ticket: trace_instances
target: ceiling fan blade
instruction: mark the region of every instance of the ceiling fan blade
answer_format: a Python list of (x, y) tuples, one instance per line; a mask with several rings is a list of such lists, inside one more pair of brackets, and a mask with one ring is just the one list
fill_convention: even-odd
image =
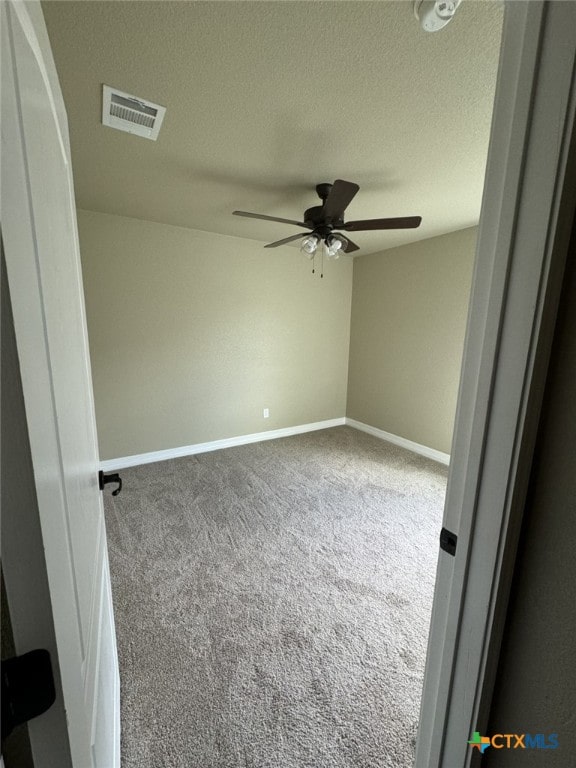
[(348, 254), (357, 250), (359, 250), (359, 246), (352, 241), (346, 237), (347, 245), (345, 248), (343, 248), (344, 253)]
[(345, 223), (341, 228), (347, 231), (380, 230), (402, 229), (415, 228), (419, 227), (422, 220), (418, 215), (414, 217), (386, 218), (384, 219), (359, 220)]
[(278, 241), (268, 244), (263, 247), (267, 248), (274, 248), (279, 246), (296, 240), (306, 236), (306, 233), (299, 233), (299, 234), (288, 237)]
[(241, 211), (233, 211), (233, 215), (259, 219), (276, 222), (290, 224), (300, 226), (305, 228), (310, 229), (305, 223), (292, 220), (259, 214)]
[(354, 183), (337, 179), (332, 186), (323, 206), (323, 215), (328, 219), (342, 219), (345, 210), (359, 190), (359, 186)]

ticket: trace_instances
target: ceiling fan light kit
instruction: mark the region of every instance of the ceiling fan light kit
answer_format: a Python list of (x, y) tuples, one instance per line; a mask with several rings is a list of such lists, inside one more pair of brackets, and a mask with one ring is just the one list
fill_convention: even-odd
[(329, 258), (338, 259), (341, 251), (345, 252), (348, 244), (348, 240), (340, 235), (332, 235), (324, 241), (325, 254)]
[(419, 227), (421, 220), (420, 216), (361, 220), (344, 222), (344, 212), (359, 190), (359, 186), (354, 183), (338, 179), (333, 184), (321, 183), (316, 186), (316, 191), (323, 204), (309, 208), (304, 212), (303, 221), (299, 221), (243, 211), (233, 211), (234, 215), (289, 224), (310, 230), (310, 232), (293, 235), (266, 245), (265, 248), (273, 248), (302, 239), (300, 249), (308, 258), (313, 259), (320, 243), (324, 243), (322, 253), (330, 259), (337, 259), (341, 252), (349, 254), (359, 250), (359, 246), (336, 230), (356, 231), (402, 229)]
[[(339, 258), (340, 252), (345, 251), (349, 241), (341, 235), (330, 235), (323, 240), (324, 254), (330, 259), (335, 259)], [(304, 237), (301, 243), (300, 249), (310, 260), (314, 256), (321, 241), (320, 237), (315, 234)]]
[(311, 235), (304, 237), (301, 243), (300, 250), (310, 259), (312, 259), (317, 249), (318, 245), (320, 241), (319, 237), (315, 235)]

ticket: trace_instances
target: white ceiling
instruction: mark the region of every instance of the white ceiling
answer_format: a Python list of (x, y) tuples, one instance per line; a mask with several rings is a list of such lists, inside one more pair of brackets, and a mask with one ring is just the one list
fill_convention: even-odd
[[(47, 0), (43, 7), (69, 117), (77, 205), (84, 208), (268, 242), (298, 233), (295, 227), (231, 216), (236, 209), (301, 220), (304, 209), (318, 203), (315, 184), (341, 178), (359, 183), (361, 190), (346, 212), (348, 219), (419, 215), (424, 218), (419, 230), (356, 233), (359, 255), (474, 225), (478, 221), (498, 59), (503, 11), (502, 2), (464, 0), (451, 24), (436, 34), (423, 33), (414, 17), (411, 2), (316, 0), (299, 1), (113, 2)], [(101, 125), (101, 90), (104, 83), (168, 107), (157, 143), (116, 131)]]

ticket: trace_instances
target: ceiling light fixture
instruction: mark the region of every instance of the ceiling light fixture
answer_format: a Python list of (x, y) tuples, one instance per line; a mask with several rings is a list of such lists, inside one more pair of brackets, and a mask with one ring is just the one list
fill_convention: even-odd
[(318, 235), (313, 234), (306, 237), (302, 240), (300, 249), (309, 259), (313, 258), (319, 245), (320, 239)]
[(445, 27), (451, 20), (462, 0), (415, 0), (413, 8), (416, 19), (419, 20), (422, 29), (427, 32), (435, 32)]
[(327, 257), (335, 259), (339, 258), (341, 251), (345, 251), (348, 241), (343, 237), (339, 235), (331, 235), (325, 239), (324, 244), (325, 253)]
[(335, 259), (339, 258), (341, 252), (345, 252), (348, 245), (348, 240), (340, 234), (323, 236), (314, 233), (305, 237), (301, 242), (300, 250), (310, 259), (314, 258), (321, 241), (323, 241), (323, 254), (330, 259)]

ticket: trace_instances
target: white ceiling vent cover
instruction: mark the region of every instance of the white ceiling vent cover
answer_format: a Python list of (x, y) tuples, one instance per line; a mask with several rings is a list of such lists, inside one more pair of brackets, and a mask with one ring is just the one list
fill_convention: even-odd
[(156, 141), (166, 110), (164, 107), (112, 88), (103, 84), (103, 100), (102, 123), (107, 126)]

